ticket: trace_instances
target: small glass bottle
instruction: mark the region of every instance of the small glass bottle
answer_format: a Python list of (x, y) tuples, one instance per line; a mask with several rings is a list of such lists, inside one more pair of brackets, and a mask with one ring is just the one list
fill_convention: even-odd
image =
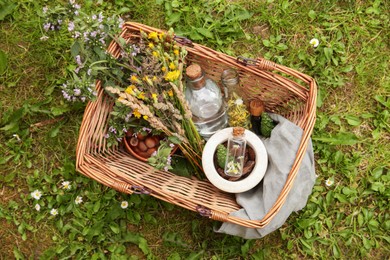
[(245, 129), (242, 127), (234, 127), (231, 135), (228, 140), (227, 149), (227, 153), (224, 172), (227, 176), (238, 177), (242, 176), (243, 172), (244, 163), (246, 147), (246, 140), (244, 137)]
[(250, 109), (252, 130), (256, 135), (260, 135), (261, 119), (261, 115), (264, 111), (264, 104), (262, 101), (258, 100), (252, 100), (249, 105)]
[(233, 97), (233, 93), (235, 93), (237, 94), (239, 86), (239, 77), (238, 73), (235, 69), (231, 69), (231, 68), (223, 71), (221, 75), (221, 81), (224, 88), (225, 101), (226, 100), (228, 100), (232, 98)]
[(200, 119), (207, 119), (212, 117), (218, 113), (222, 105), (222, 95), (220, 89), (216, 83), (212, 80), (206, 77), (204, 72), (198, 64), (193, 64), (188, 66), (186, 70), (186, 75), (188, 79), (187, 86), (185, 93), (186, 98), (189, 104), (190, 109), (194, 115)]

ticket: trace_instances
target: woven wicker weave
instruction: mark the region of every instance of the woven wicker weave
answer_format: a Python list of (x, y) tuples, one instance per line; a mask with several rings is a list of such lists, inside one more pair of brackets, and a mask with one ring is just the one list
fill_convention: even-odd
[[(234, 194), (225, 193), (217, 189), (207, 181), (194, 180), (176, 175), (171, 173), (157, 170), (146, 163), (137, 160), (126, 152), (120, 147), (107, 148), (106, 141), (103, 136), (107, 131), (107, 123), (109, 114), (113, 106), (113, 100), (105, 94), (101, 87), (101, 82), (97, 83), (98, 96), (97, 100), (88, 104), (82, 121), (77, 148), (77, 170), (83, 174), (105, 185), (127, 194), (139, 193), (148, 194), (157, 198), (193, 211), (215, 220), (234, 223), (243, 226), (253, 228), (263, 228), (277, 214), (291, 189), (308, 144), (309, 139), (315, 122), (316, 84), (312, 78), (297, 71), (260, 58), (256, 60), (237, 59), (201, 45), (195, 44), (178, 37), (177, 41), (180, 45), (185, 45), (188, 52), (187, 63), (195, 62), (201, 65), (209, 77), (219, 82), (222, 71), (227, 68), (234, 68), (239, 71), (240, 79), (243, 86), (240, 93), (246, 101), (256, 98), (263, 100), (266, 105), (266, 110), (282, 115), (298, 125), (303, 129), (303, 134), (296, 157), (284, 187), (277, 200), (264, 218), (260, 220), (247, 220), (231, 216), (228, 214), (241, 208), (236, 202)], [(154, 31), (161, 32), (161, 30), (136, 23), (126, 23), (123, 27), (121, 36), (130, 42), (139, 40), (140, 28), (147, 33)], [(109, 46), (109, 52), (118, 57), (119, 49), (115, 42)]]

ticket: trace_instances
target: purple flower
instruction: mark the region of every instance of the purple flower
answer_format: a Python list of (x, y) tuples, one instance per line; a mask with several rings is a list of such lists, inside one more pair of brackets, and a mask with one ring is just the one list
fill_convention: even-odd
[(116, 139), (119, 143), (120, 142), (122, 141), (122, 137), (120, 137)]
[(91, 16), (92, 20), (96, 20), (97, 18), (97, 16), (95, 14)]
[(83, 102), (87, 101), (86, 100), (86, 97), (84, 96), (83, 96), (79, 99)]
[(97, 33), (97, 31), (94, 31), (90, 33), (90, 36), (94, 38), (96, 37)]
[(81, 35), (81, 33), (77, 31), (76, 31), (73, 36), (75, 39), (79, 38)]
[(46, 23), (46, 25), (45, 23), (43, 27), (45, 31), (48, 31), (50, 29), (51, 25), (51, 23)]
[(77, 96), (81, 95), (81, 90), (77, 88), (73, 90), (75, 96)]
[(164, 170), (167, 171), (169, 170), (167, 165), (166, 167), (165, 165)]
[(104, 139), (105, 137), (106, 139), (110, 137), (110, 135), (108, 133), (104, 135)]
[(74, 22), (70, 21), (68, 24), (68, 31), (73, 31), (75, 27)]
[(172, 143), (171, 143), (168, 145), (172, 148), (176, 145)]
[(109, 131), (115, 134), (117, 133), (116, 129), (112, 126), (110, 126), (109, 129)]
[(81, 57), (82, 56), (78, 55), (76, 56), (75, 57), (76, 63), (80, 66), (82, 66), (83, 65), (81, 61)]
[(124, 128), (121, 130), (125, 133), (127, 133), (127, 130), (128, 129)]
[(142, 130), (149, 133), (153, 130), (152, 129), (145, 127), (143, 127)]
[(101, 23), (102, 23), (104, 17), (101, 12), (100, 14), (99, 12), (98, 18), (98, 22)]
[(43, 13), (47, 13), (48, 9), (48, 7), (46, 6), (44, 7), (43, 8)]

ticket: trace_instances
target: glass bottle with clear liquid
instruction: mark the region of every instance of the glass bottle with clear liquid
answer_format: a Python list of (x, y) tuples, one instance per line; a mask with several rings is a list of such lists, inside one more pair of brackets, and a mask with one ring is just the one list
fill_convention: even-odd
[(234, 127), (232, 131), (232, 135), (229, 137), (227, 147), (227, 152), (224, 172), (227, 176), (236, 177), (241, 177), (243, 173), (244, 164), (246, 148), (246, 140), (244, 136), (245, 130), (243, 127)]
[(214, 81), (206, 77), (204, 72), (198, 64), (192, 64), (187, 68), (186, 73), (188, 80), (188, 87), (185, 94), (191, 110), (193, 114), (197, 117), (201, 119), (207, 119), (212, 117), (220, 110), (222, 103), (222, 97), (220, 89)]
[(191, 111), (193, 115), (193, 120), (201, 136), (207, 139), (218, 130), (226, 127), (227, 123), (226, 105), (224, 103), (220, 89), (214, 81), (206, 77), (204, 72), (198, 64), (192, 64), (186, 68), (187, 83), (187, 87), (185, 91), (185, 96), (188, 102)]

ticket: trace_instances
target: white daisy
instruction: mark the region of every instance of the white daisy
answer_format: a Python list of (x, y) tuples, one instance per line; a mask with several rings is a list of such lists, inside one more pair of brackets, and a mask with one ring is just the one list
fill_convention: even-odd
[(75, 204), (80, 204), (84, 201), (83, 200), (81, 196), (77, 196), (75, 200)]
[(310, 43), (310, 46), (311, 44), (314, 48), (318, 46), (319, 44), (319, 40), (315, 38), (314, 38), (312, 39), (311, 39), (309, 43)]
[(70, 190), (71, 188), (70, 182), (68, 181), (63, 181), (62, 184), (63, 189)]
[(325, 181), (325, 185), (329, 187), (333, 185), (334, 184), (334, 180), (332, 179), (328, 179)]
[(42, 194), (42, 192), (38, 190), (36, 190), (31, 193), (31, 197), (32, 197), (37, 200), (39, 200), (41, 198)]
[(126, 209), (128, 206), (128, 202), (126, 201), (122, 201), (121, 203), (121, 207), (122, 209)]
[(40, 205), (38, 204), (36, 204), (34, 208), (38, 211), (40, 211)]
[(51, 209), (50, 214), (54, 216), (58, 215), (58, 210), (56, 209)]

